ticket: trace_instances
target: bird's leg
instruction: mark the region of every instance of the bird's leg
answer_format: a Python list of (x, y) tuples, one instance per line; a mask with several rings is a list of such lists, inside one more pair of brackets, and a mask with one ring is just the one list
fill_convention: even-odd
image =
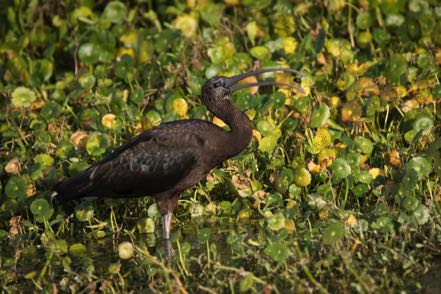
[(169, 240), (170, 238), (170, 233), (171, 221), (173, 213), (170, 211), (167, 212), (167, 213), (162, 216), (163, 234), (163, 239), (165, 240)]
[(169, 210), (167, 213), (162, 216), (163, 234), (163, 242), (165, 258), (170, 259), (173, 254), (172, 243), (171, 245), (170, 234), (171, 220), (173, 213)]
[(163, 234), (163, 241), (165, 256), (168, 260), (173, 254), (173, 251), (170, 239), (170, 233), (171, 223), (173, 212), (177, 204), (179, 195), (173, 195), (171, 196), (167, 194), (163, 195), (158, 194), (155, 198), (161, 213), (162, 218)]

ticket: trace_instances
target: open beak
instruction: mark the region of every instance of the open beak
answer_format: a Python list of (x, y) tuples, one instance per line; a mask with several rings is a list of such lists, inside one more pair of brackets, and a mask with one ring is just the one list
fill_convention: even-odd
[(245, 73), (228, 78), (225, 78), (225, 87), (232, 91), (232, 92), (238, 90), (251, 87), (260, 86), (271, 86), (269, 85), (284, 86), (294, 88), (302, 93), (305, 93), (301, 88), (296, 85), (288, 83), (283, 82), (269, 81), (263, 81), (254, 83), (235, 85), (238, 82), (248, 77), (264, 73), (271, 72), (290, 72), (298, 75), (303, 76), (303, 74), (293, 69), (289, 68), (265, 68), (267, 69), (262, 69)]

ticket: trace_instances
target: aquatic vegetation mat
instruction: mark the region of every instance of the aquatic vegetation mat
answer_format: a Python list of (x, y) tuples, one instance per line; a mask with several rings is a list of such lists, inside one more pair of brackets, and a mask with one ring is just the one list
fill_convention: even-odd
[[(441, 3), (431, 0), (337, 1), (234, 0), (214, 1), (101, 1), (87, 0), (41, 1), (5, 0), (0, 7), (0, 287), (7, 292), (141, 292), (240, 292), (263, 293), (314, 292), (383, 292), (439, 290), (441, 243), (441, 69)], [(286, 87), (240, 89), (232, 98), (253, 122), (253, 140), (245, 151), (212, 171), (202, 183), (182, 194), (174, 216), (171, 236), (174, 254), (170, 261), (163, 258), (159, 209), (152, 199), (102, 200), (87, 198), (60, 208), (51, 202), (52, 186), (62, 178), (78, 174), (138, 133), (164, 122), (190, 118), (205, 119), (227, 129), (225, 123), (210, 114), (199, 99), (202, 83), (216, 75), (229, 76), (267, 67), (291, 67), (305, 74), (300, 78), (281, 73), (264, 74), (260, 78), (290, 83), (298, 82), (305, 93)], [(255, 83), (254, 76), (244, 82)]]

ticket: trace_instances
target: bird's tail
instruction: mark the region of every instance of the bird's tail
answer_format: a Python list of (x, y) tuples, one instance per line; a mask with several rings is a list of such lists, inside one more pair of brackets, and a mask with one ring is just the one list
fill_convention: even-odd
[(84, 172), (77, 176), (67, 178), (57, 183), (54, 187), (55, 192), (52, 196), (54, 201), (60, 204), (72, 200), (79, 199), (86, 196), (92, 184), (90, 177), (91, 170), (87, 168)]

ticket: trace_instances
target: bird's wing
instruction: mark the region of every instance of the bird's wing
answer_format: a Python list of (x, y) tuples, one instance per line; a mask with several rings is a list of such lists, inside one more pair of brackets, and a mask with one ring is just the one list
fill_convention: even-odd
[(106, 193), (118, 195), (128, 195), (139, 196), (147, 194), (152, 194), (168, 190), (188, 174), (196, 162), (195, 152), (199, 152), (195, 148), (201, 141), (196, 138), (191, 138), (198, 135), (191, 134), (181, 135), (165, 132), (154, 132), (151, 131), (142, 133), (123, 145), (102, 162), (90, 168), (89, 177), (93, 184), (89, 190), (91, 194), (100, 195)]

